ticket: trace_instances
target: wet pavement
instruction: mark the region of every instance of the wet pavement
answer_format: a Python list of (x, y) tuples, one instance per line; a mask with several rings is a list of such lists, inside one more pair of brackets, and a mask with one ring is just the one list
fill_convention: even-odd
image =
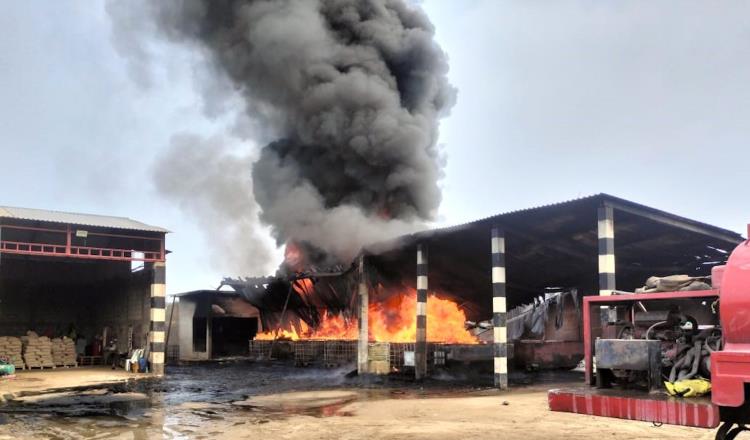
[[(103, 438), (143, 439), (152, 438), (212, 438), (221, 432), (222, 427), (250, 424), (263, 424), (275, 419), (302, 414), (313, 417), (348, 416), (342, 409), (354, 400), (412, 397), (426, 397), (477, 389), (469, 385), (457, 385), (439, 381), (420, 385), (398, 380), (367, 382), (350, 375), (351, 368), (337, 369), (296, 368), (284, 363), (234, 361), (230, 362), (170, 366), (166, 378), (137, 380), (108, 387), (72, 391), (58, 390), (54, 393), (23, 396), (0, 407), (0, 438), (98, 439)], [(262, 396), (291, 393), (288, 399), (266, 399)]]
[[(493, 438), (522, 438), (526, 440), (574, 439), (587, 440), (624, 440), (713, 438), (712, 432), (690, 428), (669, 426), (656, 428), (650, 424), (548, 411), (547, 389), (582, 382), (582, 375), (563, 372), (518, 375), (512, 392), (501, 392), (486, 385), (491, 376), (473, 384), (464, 380), (469, 376), (457, 372), (455, 368), (435, 374), (433, 379), (422, 384), (396, 379), (367, 381), (349, 374), (351, 369), (295, 368), (287, 364), (243, 361), (229, 362), (170, 367), (167, 377), (160, 379), (145, 377), (124, 382), (63, 389), (47, 387), (44, 393), (34, 390), (14, 393), (13, 400), (0, 406), (0, 439), (199, 439), (340, 440), (385, 439), (437, 440)], [(77, 369), (78, 382), (67, 380), (66, 384), (81, 383), (106, 376), (101, 372)], [(22, 379), (44, 377), (35, 372)], [(44, 383), (62, 383), (48, 376)]]

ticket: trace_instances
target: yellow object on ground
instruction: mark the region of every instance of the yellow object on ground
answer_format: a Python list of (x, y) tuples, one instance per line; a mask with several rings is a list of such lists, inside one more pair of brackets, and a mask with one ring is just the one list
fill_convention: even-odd
[(696, 397), (705, 395), (711, 391), (711, 383), (709, 380), (702, 378), (695, 378), (697, 379), (692, 379), (677, 381), (673, 383), (665, 381), (664, 384), (669, 394), (673, 396), (690, 397)]

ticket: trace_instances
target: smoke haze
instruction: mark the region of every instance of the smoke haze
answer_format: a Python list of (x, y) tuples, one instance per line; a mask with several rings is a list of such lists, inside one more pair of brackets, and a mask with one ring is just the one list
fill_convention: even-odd
[(206, 235), (206, 247), (211, 250), (211, 261), (217, 262), (218, 269), (235, 274), (246, 274), (249, 268), (268, 271), (272, 270), (274, 258), (268, 238), (263, 235), (265, 231), (258, 218), (258, 206), (252, 196), (252, 180), (248, 172), (254, 160), (252, 156), (237, 153), (226, 140), (218, 137), (206, 138), (187, 133), (174, 135), (166, 152), (160, 156), (153, 171), (153, 176), (157, 189), (161, 194), (178, 203), (184, 213), (194, 219)]
[[(153, 63), (142, 43), (152, 26), (157, 37), (199, 51), (206, 66), (196, 78), (203, 95), (207, 114), (214, 116), (227, 96), (227, 83), (241, 100), (241, 111), (227, 135), (246, 136), (267, 145), (259, 150), (257, 161), (224, 156), (220, 161), (240, 177), (229, 183), (210, 167), (200, 181), (197, 201), (190, 192), (181, 191), (172, 171), (175, 157), (185, 167), (201, 170), (206, 162), (217, 164), (205, 148), (194, 148), (185, 135), (172, 143), (171, 151), (158, 165), (157, 188), (195, 214), (207, 207), (224, 212), (218, 217), (231, 223), (237, 214), (254, 219), (235, 219), (245, 225), (233, 228), (238, 240), (242, 234), (257, 235), (255, 216), (269, 226), (278, 245), (292, 239), (313, 245), (343, 262), (353, 257), (362, 245), (412, 231), (434, 218), (441, 200), (439, 185), (444, 164), (436, 144), (439, 120), (454, 105), (456, 90), (447, 82), (447, 57), (434, 40), (434, 30), (427, 16), (417, 7), (398, 0), (238, 1), (185, 0), (141, 3), (139, 13), (111, 2), (107, 8), (113, 19), (113, 40), (134, 64)], [(227, 193), (244, 192), (242, 210), (224, 203)], [(128, 26), (140, 13), (155, 25)], [(141, 81), (143, 69), (134, 69)], [(256, 202), (259, 209), (247, 208)], [(242, 185), (236, 192), (231, 185)]]

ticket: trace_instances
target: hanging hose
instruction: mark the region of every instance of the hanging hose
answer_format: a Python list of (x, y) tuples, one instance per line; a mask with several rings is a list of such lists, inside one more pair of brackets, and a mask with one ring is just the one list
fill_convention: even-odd
[(682, 370), (683, 366), (689, 364), (692, 360), (692, 348), (690, 348), (684, 357), (675, 362), (670, 372), (669, 378), (669, 382), (672, 383), (676, 381), (678, 376), (678, 372)]
[(698, 372), (700, 364), (701, 359), (702, 345), (703, 345), (701, 341), (696, 341), (693, 349), (694, 353), (692, 367), (689, 373), (684, 377), (680, 378), (680, 380), (685, 380), (693, 378)]
[(661, 321), (654, 324), (648, 328), (645, 334), (645, 339), (648, 340), (649, 340), (649, 335), (652, 329), (653, 329), (658, 326), (668, 323), (668, 321)]

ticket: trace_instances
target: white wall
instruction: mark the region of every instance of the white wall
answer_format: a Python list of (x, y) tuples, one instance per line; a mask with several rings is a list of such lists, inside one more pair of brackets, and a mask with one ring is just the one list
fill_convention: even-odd
[(178, 328), (180, 350), (179, 353), (179, 359), (188, 361), (193, 360), (209, 360), (210, 343), (207, 341), (207, 352), (195, 352), (193, 349), (193, 319), (197, 305), (195, 301), (187, 297), (181, 297), (178, 302), (176, 314), (180, 317), (176, 321), (179, 323)]

